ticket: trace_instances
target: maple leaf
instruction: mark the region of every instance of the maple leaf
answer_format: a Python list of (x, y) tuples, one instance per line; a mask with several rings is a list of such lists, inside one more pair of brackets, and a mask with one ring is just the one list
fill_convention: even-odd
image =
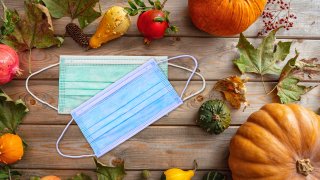
[(310, 77), (314, 74), (319, 74), (320, 72), (320, 65), (315, 63), (319, 60), (314, 58), (309, 60), (302, 60), (298, 61), (297, 59), (299, 55), (299, 54), (296, 50), (296, 56), (288, 61), (281, 73), (278, 84), (276, 85), (277, 93), (277, 94), (280, 99), (281, 103), (290, 103), (298, 101), (301, 99), (301, 95), (305, 94), (314, 88), (316, 86), (307, 86), (299, 85), (300, 80), (304, 78), (305, 75), (308, 75)]
[(52, 17), (57, 18), (61, 18), (65, 16), (71, 17), (72, 21), (74, 19), (78, 19), (79, 24), (82, 29), (89, 25), (91, 23), (99, 17), (101, 16), (101, 12), (94, 10), (95, 5), (100, 1), (98, 0), (42, 0), (46, 6), (49, 10)]
[(94, 159), (96, 165), (96, 169), (98, 180), (123, 180), (124, 176), (126, 175), (124, 167), (124, 161), (122, 161), (122, 160), (116, 163), (114, 163), (115, 167), (110, 167), (103, 164), (96, 159)]
[(247, 106), (250, 104), (247, 101), (246, 96), (246, 92), (247, 90), (245, 84), (247, 81), (247, 79), (241, 79), (240, 77), (236, 76), (230, 76), (230, 77), (220, 80), (215, 84), (214, 89), (214, 90), (219, 91), (223, 93), (225, 98), (231, 105), (233, 107), (237, 109), (238, 109), (241, 107), (241, 103), (244, 103), (245, 106)]
[[(24, 51), (29, 50), (31, 54), (31, 48), (47, 48), (55, 45), (60, 46), (64, 40), (62, 38), (54, 36), (53, 28), (51, 18), (46, 7), (40, 4), (34, 3), (30, 1), (24, 1), (25, 11), (25, 15), (19, 15), (17, 11), (9, 9), (4, 6), (4, 13), (3, 22), (1, 29), (1, 42), (12, 47), (18, 51)], [(29, 54), (29, 71), (31, 71), (31, 58)]]
[(240, 58), (233, 61), (234, 63), (239, 69), (243, 73), (253, 73), (260, 74), (262, 78), (262, 76), (267, 74), (280, 75), (281, 69), (277, 66), (277, 62), (285, 60), (290, 51), (291, 44), (292, 42), (280, 42), (275, 45), (275, 39), (276, 41), (275, 35), (278, 29), (272, 31), (265, 37), (257, 49), (246, 39), (242, 33), (241, 33), (239, 41), (237, 47), (240, 52)]
[(24, 102), (20, 99), (16, 101), (14, 101), (0, 89), (0, 132), (1, 134), (6, 133), (11, 133), (15, 134), (17, 129), (17, 128), (22, 121), (22, 120), (29, 110), (28, 109)]

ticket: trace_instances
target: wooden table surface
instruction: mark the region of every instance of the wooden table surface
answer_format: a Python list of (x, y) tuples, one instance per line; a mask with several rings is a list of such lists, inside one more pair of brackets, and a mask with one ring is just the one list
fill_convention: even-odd
[[(72, 38), (66, 37), (65, 42), (61, 48), (51, 48), (43, 50), (34, 49), (32, 57), (32, 70), (35, 71), (53, 63), (57, 63), (60, 55), (160, 55), (173, 56), (183, 54), (190, 54), (196, 56), (200, 62), (199, 70), (207, 80), (207, 88), (202, 94), (186, 102), (180, 107), (151, 126), (105, 155), (99, 160), (108, 164), (113, 158), (124, 158), (127, 172), (126, 180), (138, 180), (141, 170), (147, 169), (152, 171), (152, 179), (159, 179), (161, 171), (171, 167), (179, 167), (185, 169), (192, 168), (193, 160), (197, 159), (199, 166), (199, 172), (194, 179), (199, 180), (206, 171), (213, 170), (218, 170), (228, 173), (228, 147), (230, 139), (235, 133), (240, 125), (245, 122), (247, 117), (266, 103), (279, 102), (275, 94), (266, 95), (259, 76), (248, 75), (251, 81), (247, 84), (248, 92), (248, 99), (251, 105), (243, 112), (239, 110), (232, 110), (232, 125), (222, 135), (208, 135), (195, 125), (195, 121), (199, 107), (206, 99), (221, 98), (220, 94), (212, 91), (213, 86), (218, 79), (229, 76), (240, 74), (231, 61), (239, 55), (236, 48), (238, 37), (219, 38), (211, 36), (196, 29), (189, 20), (187, 13), (187, 0), (171, 0), (167, 2), (166, 8), (171, 12), (171, 21), (181, 29), (177, 34), (154, 42), (149, 46), (144, 45), (135, 25), (136, 18), (132, 19), (133, 24), (126, 36), (111, 42), (96, 50), (85, 51), (76, 45)], [(22, 160), (13, 166), (23, 173), (23, 178), (27, 179), (30, 175), (44, 175), (53, 174), (67, 178), (79, 172), (83, 172), (95, 177), (93, 171), (95, 167), (92, 159), (67, 159), (59, 156), (55, 149), (55, 142), (70, 118), (69, 115), (59, 115), (53, 110), (39, 103), (26, 92), (24, 85), (27, 74), (27, 52), (21, 55), (21, 63), (24, 70), (24, 75), (1, 88), (14, 98), (23, 98), (30, 110), (19, 129), (19, 133), (30, 144)], [(281, 30), (278, 34), (278, 39), (294, 42), (292, 49), (297, 48), (303, 58), (320, 57), (320, 0), (292, 0), (292, 10), (298, 17), (293, 29), (289, 31)], [(31, 83), (31, 88), (38, 96), (55, 105), (58, 103), (58, 68), (54, 68), (34, 78)], [(90, 148), (75, 123), (66, 134), (61, 146), (65, 153), (92, 153)], [(317, 111), (320, 106), (320, 88), (316, 88), (302, 98), (300, 104)], [(177, 69), (169, 68), (169, 78), (177, 91), (181, 91), (189, 74)], [(251, 41), (258, 43), (261, 39), (255, 36), (262, 26), (261, 20), (257, 22), (244, 33)], [(64, 27), (69, 22), (69, 18), (54, 20), (55, 33), (59, 35), (64, 34)], [(101, 0), (101, 5), (103, 10), (112, 5), (121, 5), (126, 6), (126, 0)], [(23, 0), (5, 0), (8, 7), (23, 11)], [(194, 78), (188, 91), (189, 95), (202, 86), (198, 78)], [(276, 76), (266, 77), (266, 85), (269, 90), (275, 85)], [(86, 34), (93, 34), (98, 20), (85, 29)], [(313, 79), (304, 82), (311, 85), (318, 85), (320, 77), (318, 76)], [(192, 68), (192, 63), (183, 60), (175, 63)]]

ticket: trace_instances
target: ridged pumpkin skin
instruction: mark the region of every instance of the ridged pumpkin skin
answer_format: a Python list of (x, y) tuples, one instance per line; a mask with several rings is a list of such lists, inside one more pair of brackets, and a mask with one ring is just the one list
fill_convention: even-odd
[[(313, 180), (320, 179), (320, 116), (311, 111), (306, 109), (301, 106), (294, 104), (285, 105), (279, 104), (267, 104), (258, 111), (252, 114), (248, 119), (238, 130), (236, 134), (231, 140), (230, 147), (229, 166), (232, 172), (233, 180), (306, 180), (304, 179)], [(307, 163), (298, 162), (303, 160), (311, 162)]]
[(10, 164), (14, 163), (19, 160), (21, 160), (22, 157), (24, 153), (23, 144), (21, 138), (17, 135), (8, 133), (3, 135), (0, 138), (0, 162), (6, 164)]
[(262, 13), (267, 2), (267, 0), (189, 0), (188, 3), (190, 16), (195, 26), (201, 30), (213, 35), (222, 36), (228, 36), (238, 34), (244, 31), (252, 24), (253, 24)]

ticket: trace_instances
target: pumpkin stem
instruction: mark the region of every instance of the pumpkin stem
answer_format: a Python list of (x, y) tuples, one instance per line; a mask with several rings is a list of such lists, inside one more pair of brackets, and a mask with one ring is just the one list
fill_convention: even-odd
[(300, 159), (302, 160), (297, 160), (296, 165), (297, 171), (300, 175), (301, 174), (305, 176), (308, 176), (314, 169), (314, 168), (311, 164), (310, 159)]
[(214, 114), (212, 118), (213, 121), (219, 121), (220, 120), (220, 116), (216, 114)]

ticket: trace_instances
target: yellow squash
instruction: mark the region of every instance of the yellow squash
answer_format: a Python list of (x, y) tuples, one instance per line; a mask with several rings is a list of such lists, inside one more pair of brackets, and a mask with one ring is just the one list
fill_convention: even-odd
[(191, 180), (192, 178), (195, 174), (196, 173), (192, 170), (184, 171), (180, 169), (176, 168), (171, 168), (173, 169), (170, 169), (164, 172), (166, 179), (164, 180)]
[(194, 170), (190, 170), (186, 171), (176, 168), (172, 168), (165, 171), (162, 176), (161, 179), (162, 180), (191, 180), (193, 176), (194, 176), (197, 169), (198, 165), (196, 161), (194, 161)]
[(114, 39), (118, 38), (122, 36), (126, 33), (130, 26), (130, 18), (126, 11), (122, 7), (118, 6), (114, 6), (107, 10), (102, 19), (95, 33), (90, 40), (89, 44), (91, 48), (96, 48), (100, 47), (103, 43), (106, 43)]

